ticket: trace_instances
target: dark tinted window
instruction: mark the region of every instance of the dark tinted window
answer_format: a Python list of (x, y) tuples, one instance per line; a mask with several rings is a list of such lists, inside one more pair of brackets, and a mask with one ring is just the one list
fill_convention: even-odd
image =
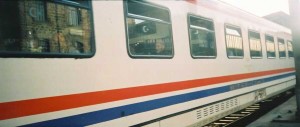
[(47, 1), (21, 0), (19, 1), (0, 1), (0, 55), (18, 56), (58, 57), (88, 57), (93, 53), (92, 34), (92, 17), (90, 8), (85, 7), (81, 7), (81, 5), (90, 5), (90, 1), (66, 1)]
[(288, 53), (289, 57), (294, 57), (293, 49), (293, 45), (291, 41), (287, 41), (287, 45)]
[(284, 39), (278, 38), (278, 45), (279, 57), (281, 58), (285, 58), (286, 56), (286, 51)]
[(237, 27), (226, 25), (225, 29), (225, 33), (227, 50), (227, 56), (230, 58), (243, 58), (244, 54), (243, 49), (243, 42), (242, 38), (241, 29), (238, 27)]
[(148, 57), (152, 57), (171, 58), (173, 55), (173, 46), (171, 26), (169, 12), (166, 8), (156, 6), (149, 3), (140, 2), (136, 1), (127, 1), (126, 3), (127, 15), (126, 13), (127, 32), (127, 36), (128, 40), (127, 40), (129, 51), (130, 56), (135, 57), (142, 57), (140, 58)]
[(201, 58), (202, 57), (216, 57), (216, 47), (214, 26), (212, 21), (211, 20), (196, 16), (189, 15), (189, 30), (190, 40), (191, 52), (192, 56), (197, 58), (197, 57)]
[(275, 58), (276, 57), (275, 50), (274, 37), (272, 36), (266, 35), (265, 39), (266, 37), (266, 42), (267, 56), (269, 58)]
[(250, 50), (250, 54), (251, 58), (261, 58), (262, 56), (262, 50), (260, 34), (256, 32), (249, 31), (249, 36)]

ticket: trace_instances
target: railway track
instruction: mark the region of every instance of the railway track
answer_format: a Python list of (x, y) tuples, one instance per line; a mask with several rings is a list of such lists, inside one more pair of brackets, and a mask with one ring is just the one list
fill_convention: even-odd
[(244, 127), (256, 120), (273, 109), (283, 103), (294, 95), (293, 89), (288, 91), (284, 92), (276, 96), (262, 101), (252, 105), (244, 109), (224, 117), (218, 120), (204, 126), (205, 127)]

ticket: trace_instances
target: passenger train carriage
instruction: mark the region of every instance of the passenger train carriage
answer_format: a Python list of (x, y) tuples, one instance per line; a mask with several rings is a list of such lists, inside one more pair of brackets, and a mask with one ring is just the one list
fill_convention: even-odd
[(36, 1), (25, 0), (13, 1), (0, 1), (0, 126), (38, 126), (73, 126), (121, 127), (130, 126), (163, 127), (201, 126), (267, 98), (294, 87), (295, 83), (295, 74), (291, 30), (218, 1), (212, 0), (166, 1), (98, 1), (58, 0)]

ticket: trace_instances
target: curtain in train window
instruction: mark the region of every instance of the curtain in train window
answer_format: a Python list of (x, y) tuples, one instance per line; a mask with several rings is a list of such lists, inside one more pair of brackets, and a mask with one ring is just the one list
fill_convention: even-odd
[(262, 50), (261, 41), (260, 34), (255, 32), (249, 31), (249, 36), (250, 50), (250, 54), (251, 58), (262, 58)]
[(191, 53), (193, 57), (215, 57), (216, 55), (216, 50), (214, 26), (212, 21), (207, 19), (201, 18), (202, 17), (189, 16), (189, 33), (190, 39)]
[(281, 58), (285, 58), (286, 56), (286, 52), (285, 43), (283, 39), (278, 38), (278, 43), (279, 57)]
[(242, 40), (241, 29), (237, 27), (230, 26), (226, 26), (225, 28), (226, 38), (227, 54), (228, 57), (231, 58), (243, 58), (244, 54), (243, 49), (243, 44)]
[(291, 41), (287, 41), (287, 45), (288, 53), (289, 57), (294, 57), (293, 48), (293, 46)]
[(51, 1), (22, 0), (18, 1), (0, 1), (0, 51), (0, 55), (6, 53), (10, 54), (35, 55), (39, 54), (39, 55), (44, 57), (50, 56), (54, 57), (56, 56), (69, 57), (87, 55), (92, 53), (92, 44), (91, 40), (92, 34), (91, 12), (90, 7), (90, 1), (80, 1), (76, 0), (60, 1)]
[(126, 19), (127, 27), (127, 36), (128, 40), (127, 42), (130, 56), (135, 57), (164, 57), (169, 58), (173, 56), (173, 45), (169, 12), (167, 9), (160, 7), (155, 6), (150, 4), (136, 1), (127, 1), (127, 15)]
[(275, 58), (276, 57), (275, 50), (274, 37), (267, 35), (266, 36), (266, 42), (267, 56), (269, 58)]

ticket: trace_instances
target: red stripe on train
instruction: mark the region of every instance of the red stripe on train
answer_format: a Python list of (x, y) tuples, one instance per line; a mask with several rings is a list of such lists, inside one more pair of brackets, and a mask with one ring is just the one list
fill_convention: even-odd
[(195, 4), (197, 4), (197, 0), (185, 0), (188, 2)]
[(51, 97), (42, 98), (26, 100), (11, 102), (0, 103), (0, 120), (20, 117), (44, 113), (57, 111), (87, 106), (104, 103), (127, 99), (157, 94), (187, 89), (193, 88), (215, 84), (239, 80), (280, 73), (287, 72), (296, 70), (293, 68), (287, 68), (285, 69), (273, 70), (267, 71), (250, 73), (233, 75), (200, 79), (186, 81), (167, 83), (151, 85), (137, 87), (118, 89), (102, 91), (85, 93), (68, 95)]

